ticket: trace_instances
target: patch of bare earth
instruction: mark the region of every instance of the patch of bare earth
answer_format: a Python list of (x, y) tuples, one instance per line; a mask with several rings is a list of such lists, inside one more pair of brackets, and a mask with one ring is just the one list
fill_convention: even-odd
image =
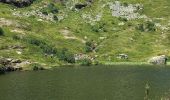
[(83, 43), (87, 42), (86, 41), (73, 35), (70, 30), (66, 29), (61, 29), (59, 32), (63, 35), (65, 39), (69, 39), (78, 40), (82, 42)]

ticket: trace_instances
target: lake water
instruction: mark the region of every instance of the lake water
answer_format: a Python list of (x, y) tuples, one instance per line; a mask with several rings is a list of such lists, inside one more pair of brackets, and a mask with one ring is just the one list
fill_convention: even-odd
[(96, 66), (94, 67), (89, 67), (57, 68), (53, 70), (38, 71), (18, 72), (10, 73), (0, 76), (0, 100), (144, 100), (145, 92), (145, 84), (148, 82), (150, 85), (150, 91), (149, 98), (153, 100), (161, 100), (160, 98), (166, 95), (170, 95), (170, 67), (138, 66)]

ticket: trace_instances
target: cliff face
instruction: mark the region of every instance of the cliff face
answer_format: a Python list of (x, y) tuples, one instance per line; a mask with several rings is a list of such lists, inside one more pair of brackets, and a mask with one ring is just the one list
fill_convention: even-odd
[(11, 4), (17, 7), (24, 7), (28, 6), (32, 4), (34, 0), (0, 0), (0, 2), (7, 3), (7, 4)]

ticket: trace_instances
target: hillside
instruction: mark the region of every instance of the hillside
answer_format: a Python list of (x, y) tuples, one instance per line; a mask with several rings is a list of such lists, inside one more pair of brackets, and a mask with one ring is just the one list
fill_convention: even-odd
[[(23, 61), (27, 61), (40, 64), (46, 66), (56, 66), (63, 65), (75, 62), (74, 56), (77, 59), (85, 58), (94, 59), (94, 62), (146, 62), (149, 58), (154, 56), (163, 54), (169, 56), (170, 54), (170, 7), (170, 0), (118, 0), (120, 1), (112, 0), (34, 0), (31, 5), (17, 7), (12, 4), (0, 3), (0, 50), (0, 56), (7, 58), (22, 59)], [(122, 54), (128, 57), (129, 59), (117, 57)]]

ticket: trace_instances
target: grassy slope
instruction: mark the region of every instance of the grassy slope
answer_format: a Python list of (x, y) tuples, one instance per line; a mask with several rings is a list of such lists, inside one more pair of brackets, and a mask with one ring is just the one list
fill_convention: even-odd
[[(140, 23), (144, 23), (146, 21), (141, 19), (137, 20), (127, 21), (124, 26), (118, 26), (118, 23), (123, 22), (114, 17), (111, 16), (111, 12), (107, 6), (102, 10), (100, 6), (105, 2), (110, 0), (103, 0), (103, 3), (96, 0), (94, 4), (90, 7), (83, 9), (78, 12), (72, 11), (65, 8), (58, 3), (55, 4), (59, 9), (65, 12), (68, 16), (64, 20), (55, 23), (50, 21), (44, 22), (37, 21), (37, 18), (31, 17), (20, 17), (12, 16), (12, 11), (10, 10), (15, 8), (9, 5), (0, 3), (0, 18), (4, 18), (8, 20), (11, 20), (18, 23), (20, 27), (15, 26), (17, 25), (3, 26), (5, 32), (5, 36), (0, 37), (0, 46), (1, 48), (6, 46), (19, 44), (28, 47), (23, 50), (23, 55), (17, 55), (16, 50), (10, 49), (11, 50), (1, 49), (0, 52), (0, 56), (28, 59), (32, 61), (41, 63), (45, 63), (49, 65), (56, 65), (64, 63), (64, 62), (59, 61), (57, 57), (53, 58), (53, 59), (45, 57), (40, 48), (30, 44), (26, 42), (16, 40), (12, 38), (15, 35), (29, 36), (33, 36), (48, 43), (53, 45), (57, 48), (68, 48), (70, 52), (76, 53), (80, 53), (84, 52), (85, 45), (80, 40), (87, 36), (88, 40), (92, 40), (96, 41), (99, 45), (98, 46), (98, 50), (96, 53), (92, 53), (92, 55), (99, 55), (98, 60), (101, 61), (109, 61), (109, 59), (112, 61), (119, 61), (124, 62), (124, 60), (119, 60), (114, 56), (120, 53), (125, 53), (129, 55), (128, 61), (138, 62), (142, 62), (147, 61), (148, 57), (154, 56), (158, 54), (163, 54), (170, 55), (169, 48), (170, 41), (168, 37), (170, 36), (170, 30), (164, 32), (165, 39), (161, 34), (162, 30), (158, 29), (154, 32), (141, 32), (135, 29), (136, 25)], [(167, 25), (170, 20), (170, 0), (149, 0), (151, 1), (143, 0), (121, 0), (119, 1), (130, 3), (140, 3), (144, 5), (144, 9), (143, 14), (147, 15), (150, 18), (155, 22), (159, 22), (163, 25)], [(106, 32), (100, 31), (98, 32), (94, 32), (91, 25), (85, 22), (81, 17), (82, 14), (90, 11), (91, 9), (93, 14), (97, 14), (99, 12), (103, 12), (103, 16), (100, 22), (96, 23), (96, 27), (101, 24), (105, 23)], [(50, 2), (50, 0), (39, 0), (31, 6), (26, 8), (16, 8), (18, 12), (19, 11), (23, 12), (31, 10), (44, 4), (42, 2)], [(72, 35), (76, 36), (79, 40), (69, 39), (65, 39), (63, 35), (59, 31), (67, 26)], [(17, 32), (10, 32), (15, 29), (22, 30), (24, 34)], [(107, 39), (101, 40), (98, 38), (101, 37), (106, 35)], [(164, 18), (164, 20), (154, 19), (156, 18)], [(133, 41), (131, 41), (130, 38), (136, 39)], [(115, 1), (111, 0), (109, 1)]]

